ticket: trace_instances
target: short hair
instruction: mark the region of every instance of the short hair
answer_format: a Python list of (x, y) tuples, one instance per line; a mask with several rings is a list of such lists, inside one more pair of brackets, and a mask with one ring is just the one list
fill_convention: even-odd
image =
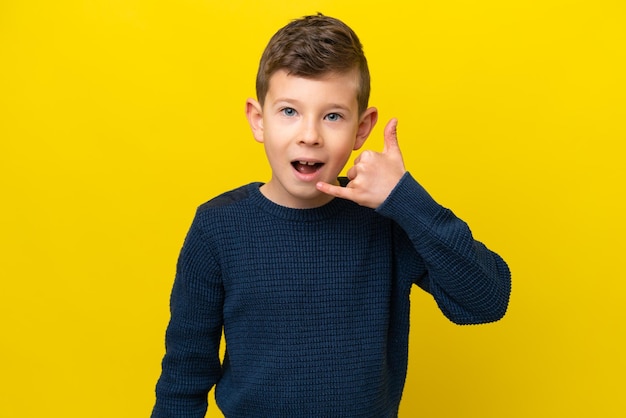
[(354, 31), (341, 20), (319, 14), (306, 16), (292, 21), (275, 33), (267, 45), (262, 55), (257, 73), (256, 86), (257, 97), (262, 107), (269, 87), (269, 82), (272, 75), (279, 70), (286, 70), (289, 75), (310, 78), (321, 77), (331, 72), (346, 73), (356, 69), (359, 75), (359, 84), (357, 92), (357, 100), (360, 114), (367, 109), (370, 92), (370, 76), (367, 62), (361, 42)]

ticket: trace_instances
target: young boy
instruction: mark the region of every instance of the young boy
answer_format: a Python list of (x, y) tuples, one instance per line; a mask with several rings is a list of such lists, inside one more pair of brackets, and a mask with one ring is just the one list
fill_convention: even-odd
[[(199, 207), (182, 248), (171, 298), (171, 319), (166, 336), (166, 349), (152, 417), (204, 417), (207, 406), (207, 394), (214, 385), (217, 404), (226, 417), (396, 417), (407, 372), (410, 290), (414, 283), (433, 295), (443, 313), (454, 323), (472, 324), (496, 321), (506, 313), (510, 289), (510, 273), (504, 260), (473, 239), (467, 225), (434, 201), (405, 169), (393, 120), (385, 127), (383, 153), (364, 151), (339, 185), (337, 178), (353, 150), (361, 148), (377, 121), (377, 109), (368, 106), (369, 70), (358, 38), (350, 28), (334, 18), (317, 15), (295, 20), (274, 34), (263, 54), (257, 76), (257, 100), (246, 101), (247, 116), (255, 139), (263, 144), (273, 173), (267, 184), (253, 183), (221, 195)], [(219, 347), (223, 330), (225, 338), (225, 358), (220, 362)]]

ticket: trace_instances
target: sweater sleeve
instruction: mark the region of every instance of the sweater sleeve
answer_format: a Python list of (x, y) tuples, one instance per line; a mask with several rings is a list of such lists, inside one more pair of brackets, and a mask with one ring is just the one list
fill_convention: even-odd
[(476, 324), (496, 321), (503, 317), (507, 309), (511, 287), (510, 271), (506, 263), (501, 257), (473, 238), (470, 228), (449, 210), (439, 205), (410, 174), (406, 173), (387, 199), (377, 210), (382, 215), (392, 219), (402, 228), (423, 260), (427, 270), (426, 277), (412, 279), (416, 282), (421, 279), (420, 286), (432, 294), (443, 314), (453, 322), (459, 324)]
[(209, 391), (217, 382), (221, 375), (221, 365), (219, 357), (219, 347), (222, 330), (222, 321), (223, 290), (218, 265), (205, 242), (196, 217), (187, 235), (178, 260), (176, 274), (170, 300), (171, 317), (166, 334), (166, 353), (163, 359), (161, 375), (156, 387), (156, 401), (151, 418), (178, 417), (194, 418), (204, 417), (208, 406), (207, 396)]

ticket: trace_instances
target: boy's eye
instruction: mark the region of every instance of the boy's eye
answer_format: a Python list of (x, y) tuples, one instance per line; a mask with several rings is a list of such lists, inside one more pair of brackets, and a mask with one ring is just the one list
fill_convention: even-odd
[(331, 121), (331, 122), (340, 120), (341, 119), (341, 115), (337, 113), (331, 113), (326, 116), (327, 121), (328, 120)]
[(292, 108), (287, 107), (285, 108), (284, 108), (280, 111), (284, 114), (283, 115), (291, 117), (296, 115), (296, 110)]

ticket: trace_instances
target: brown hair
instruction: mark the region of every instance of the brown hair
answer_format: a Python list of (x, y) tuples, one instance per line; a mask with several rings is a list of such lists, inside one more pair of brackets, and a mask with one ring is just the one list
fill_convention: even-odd
[(256, 82), (257, 98), (262, 106), (268, 90), (271, 76), (277, 71), (283, 69), (291, 75), (312, 78), (319, 77), (331, 72), (346, 73), (354, 69), (358, 70), (360, 81), (357, 96), (359, 113), (365, 111), (368, 105), (370, 90), (370, 77), (367, 63), (362, 46), (355, 32), (342, 21), (319, 14), (307, 16), (294, 20), (276, 32), (270, 40), (263, 53), (260, 62)]

